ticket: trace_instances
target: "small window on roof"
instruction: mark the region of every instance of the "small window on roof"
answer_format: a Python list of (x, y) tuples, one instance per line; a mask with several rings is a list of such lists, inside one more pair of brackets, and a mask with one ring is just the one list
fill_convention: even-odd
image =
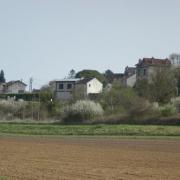
[(60, 90), (64, 89), (64, 84), (60, 83), (62, 84), (59, 84), (59, 89), (62, 89)]
[(91, 84), (89, 84), (89, 87), (91, 87)]

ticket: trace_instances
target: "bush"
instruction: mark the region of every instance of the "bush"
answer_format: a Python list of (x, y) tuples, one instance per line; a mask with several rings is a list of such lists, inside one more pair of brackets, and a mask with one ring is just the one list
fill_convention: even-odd
[(19, 112), (20, 111), (21, 111), (26, 104), (24, 101), (20, 101), (6, 100), (1, 100), (0, 103), (0, 113), (1, 119), (9, 119), (15, 117), (16, 117)]
[(144, 116), (142, 115), (146, 114), (151, 111), (152, 108), (150, 103), (148, 103), (150, 102), (142, 98), (138, 97), (136, 97), (135, 101), (133, 103), (129, 108), (128, 113), (130, 116), (131, 117), (135, 117)]
[(175, 97), (177, 98), (174, 98), (171, 100), (173, 105), (176, 107), (176, 110), (179, 114), (180, 112), (180, 97)]
[(176, 112), (176, 107), (172, 104), (168, 104), (166, 105), (165, 105), (159, 108), (160, 112), (161, 112), (161, 116), (166, 117), (172, 116), (176, 114), (177, 110)]
[(67, 106), (63, 109), (64, 119), (64, 123), (79, 123), (85, 121), (91, 120), (95, 118), (103, 115), (103, 110), (100, 104), (89, 100), (80, 100), (75, 103), (71, 105)]

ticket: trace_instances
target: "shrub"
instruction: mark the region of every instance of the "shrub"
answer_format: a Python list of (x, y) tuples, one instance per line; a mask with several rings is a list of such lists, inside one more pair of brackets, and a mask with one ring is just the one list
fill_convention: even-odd
[(176, 110), (179, 114), (180, 112), (180, 97), (175, 97), (177, 98), (174, 98), (171, 100), (173, 105), (176, 107)]
[(64, 122), (67, 123), (79, 123), (85, 121), (91, 120), (95, 118), (103, 115), (103, 110), (100, 104), (89, 100), (80, 100), (75, 103), (71, 105), (67, 106), (63, 109), (64, 118)]
[(161, 106), (159, 109), (161, 113), (161, 116), (166, 117), (170, 116), (175, 115), (177, 111), (176, 112), (176, 107), (172, 104), (166, 104), (168, 105)]
[(0, 103), (0, 114), (2, 119), (5, 118), (3, 119), (8, 119), (13, 117), (17, 115), (21, 109), (25, 106), (26, 103), (24, 101), (20, 101), (6, 100), (1, 100)]
[(146, 100), (142, 98), (136, 97), (135, 101), (133, 103), (129, 108), (128, 113), (131, 117), (136, 117), (143, 116), (143, 115), (148, 113), (152, 108), (150, 103)]

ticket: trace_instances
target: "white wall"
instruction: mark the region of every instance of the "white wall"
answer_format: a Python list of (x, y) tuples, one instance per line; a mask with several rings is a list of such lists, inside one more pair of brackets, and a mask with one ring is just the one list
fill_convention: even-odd
[(87, 94), (93, 93), (96, 94), (101, 93), (103, 89), (103, 84), (95, 78), (93, 79), (89, 82), (87, 84)]
[(132, 87), (135, 85), (136, 81), (136, 74), (133, 75), (128, 78), (127, 77), (126, 84), (127, 86)]
[(7, 87), (6, 92), (7, 93), (20, 93), (20, 91), (25, 92), (26, 86), (19, 82), (15, 83)]

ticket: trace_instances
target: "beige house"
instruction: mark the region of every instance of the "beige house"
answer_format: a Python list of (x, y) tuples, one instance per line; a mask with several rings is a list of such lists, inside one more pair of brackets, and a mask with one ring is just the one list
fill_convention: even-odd
[(25, 93), (26, 87), (27, 85), (21, 81), (19, 80), (15, 81), (11, 81), (7, 83), (6, 82), (5, 89), (5, 93)]
[(141, 58), (136, 66), (136, 78), (137, 80), (141, 80), (146, 79), (146, 80), (151, 81), (152, 75), (156, 73), (156, 72), (162, 68), (170, 68), (171, 66), (171, 61), (168, 59), (158, 59), (151, 57), (153, 58), (143, 58), (141, 61)]
[(96, 95), (101, 93), (103, 89), (103, 85), (100, 81), (95, 78), (87, 78), (83, 79), (77, 82), (76, 84), (75, 91), (75, 95), (79, 96), (78, 95), (85, 97), (87, 97), (89, 95)]
[(12, 94), (25, 93), (26, 87), (27, 85), (21, 81), (19, 80), (15, 81), (12, 81), (5, 83), (0, 84), (0, 93), (3, 94)]
[(62, 100), (69, 100), (73, 98), (73, 96), (81, 96), (85, 97), (89, 95), (90, 94), (97, 94), (101, 93), (103, 88), (103, 84), (98, 80), (95, 78), (85, 78), (81, 79), (77, 78), (75, 79), (65, 79), (58, 81), (56, 81), (55, 91), (55, 95), (57, 99)]
[(136, 67), (128, 67), (128, 65), (125, 69), (124, 74), (124, 79), (123, 83), (127, 86), (132, 87), (136, 84)]

